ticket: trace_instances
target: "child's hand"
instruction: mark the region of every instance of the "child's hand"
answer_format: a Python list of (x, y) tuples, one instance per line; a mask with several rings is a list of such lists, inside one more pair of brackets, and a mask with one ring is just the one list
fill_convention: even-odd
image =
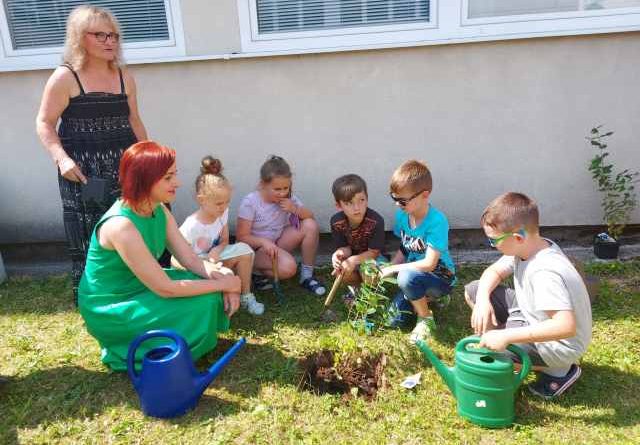
[(233, 270), (230, 269), (226, 267), (222, 266), (218, 271), (218, 273), (224, 276), (233, 276), (234, 274)]
[(209, 261), (216, 262), (220, 261), (220, 257), (223, 249), (224, 249), (224, 246), (216, 246), (210, 250), (208, 255)]
[(204, 266), (208, 276), (212, 279), (216, 279), (220, 277), (221, 276), (220, 271), (220, 270), (223, 266), (221, 262), (216, 262), (216, 263), (209, 261), (203, 261)]
[(332, 255), (332, 265), (334, 269), (334, 272), (340, 272), (342, 269), (342, 263), (345, 257), (344, 253), (341, 249), (337, 249)]
[(341, 264), (342, 272), (346, 275), (351, 275), (358, 266), (357, 260), (354, 259), (354, 256), (352, 256), (341, 262)]
[(284, 210), (290, 213), (296, 213), (297, 208), (295, 204), (288, 198), (283, 198), (279, 203), (280, 207)]
[(478, 347), (485, 347), (491, 350), (500, 352), (505, 350), (509, 344), (509, 341), (507, 336), (505, 330), (492, 330), (484, 333), (481, 338)]
[(397, 273), (398, 271), (393, 267), (395, 266), (388, 266), (380, 269), (380, 278), (385, 278), (389, 276), (391, 276)]
[(476, 302), (473, 308), (471, 316), (471, 325), (476, 335), (482, 335), (490, 329), (498, 325), (493, 306), (488, 298), (476, 298)]
[(277, 254), (278, 250), (278, 248), (276, 244), (270, 241), (265, 239), (262, 244), (261, 247), (270, 258), (275, 258)]

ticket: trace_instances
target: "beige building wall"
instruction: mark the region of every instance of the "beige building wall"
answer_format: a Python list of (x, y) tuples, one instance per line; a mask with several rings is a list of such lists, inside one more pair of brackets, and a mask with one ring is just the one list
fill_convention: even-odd
[(189, 56), (195, 56), (217, 54), (226, 54), (240, 51), (241, 47), (239, 29), (237, 4), (236, 0), (189, 0), (181, 2), (181, 11), (185, 37), (186, 51)]
[[(580, 225), (601, 223), (600, 198), (585, 167), (594, 152), (583, 139), (592, 126), (599, 123), (616, 132), (609, 144), (618, 166), (640, 169), (640, 93), (638, 87), (640, 32), (579, 37), (550, 38), (340, 53), (140, 65), (131, 67), (137, 79), (141, 114), (151, 137), (178, 150), (179, 174), (183, 182), (174, 210), (179, 222), (195, 208), (192, 186), (202, 155), (219, 155), (235, 188), (232, 210), (233, 219), (240, 198), (256, 187), (259, 167), (268, 154), (277, 153), (291, 162), (295, 173), (294, 190), (315, 213), (325, 231), (334, 208), (329, 188), (334, 178), (348, 172), (360, 173), (369, 183), (370, 205), (383, 214), (390, 228), (394, 208), (387, 194), (388, 178), (401, 161), (415, 157), (428, 161), (434, 173), (433, 203), (446, 213), (453, 228), (474, 228), (487, 201), (507, 190), (523, 191), (539, 200), (543, 225)], [(0, 93), (4, 112), (0, 114), (0, 191), (0, 243), (64, 239), (55, 168), (36, 138), (34, 123), (40, 95), (50, 71), (0, 73)], [(191, 45), (209, 52), (204, 39)], [(640, 211), (634, 212), (634, 223), (640, 223)]]

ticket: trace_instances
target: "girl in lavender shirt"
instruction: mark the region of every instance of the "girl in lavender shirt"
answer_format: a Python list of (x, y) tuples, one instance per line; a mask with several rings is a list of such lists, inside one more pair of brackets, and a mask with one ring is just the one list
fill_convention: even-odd
[(312, 212), (304, 206), (301, 200), (291, 193), (292, 181), (291, 169), (286, 161), (278, 156), (271, 156), (262, 166), (260, 172), (260, 181), (258, 189), (245, 197), (239, 206), (236, 232), (237, 240), (249, 244), (255, 251), (254, 271), (257, 273), (256, 288), (261, 289), (268, 288), (264, 277), (272, 277), (272, 261), (276, 260), (279, 278), (286, 279), (296, 275), (297, 264), (291, 252), (300, 246), (302, 257), (300, 284), (306, 289), (319, 296), (324, 295), (326, 291), (325, 286), (313, 276), (314, 267), (319, 238), (319, 227)]

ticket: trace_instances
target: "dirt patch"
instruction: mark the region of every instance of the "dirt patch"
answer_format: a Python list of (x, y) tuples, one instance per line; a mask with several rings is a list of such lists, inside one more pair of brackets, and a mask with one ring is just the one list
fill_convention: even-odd
[(300, 365), (304, 372), (299, 387), (317, 394), (343, 394), (343, 398), (360, 396), (370, 400), (374, 398), (378, 390), (386, 386), (386, 379), (384, 375), (384, 369), (387, 363), (387, 358), (383, 353), (375, 356), (361, 355), (355, 355), (341, 358), (336, 365), (334, 353), (327, 349), (307, 356), (300, 360)]

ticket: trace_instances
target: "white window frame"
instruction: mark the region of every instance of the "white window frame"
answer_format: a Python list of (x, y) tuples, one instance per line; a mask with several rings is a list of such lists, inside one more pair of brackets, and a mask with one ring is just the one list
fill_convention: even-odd
[(261, 52), (290, 50), (294, 48), (303, 50), (312, 49), (335, 48), (365, 45), (385, 45), (390, 43), (412, 41), (423, 38), (425, 30), (438, 30), (438, 6), (441, 1), (432, 0), (430, 6), (430, 22), (423, 22), (381, 25), (377, 26), (359, 26), (347, 28), (327, 29), (282, 33), (271, 33), (260, 35), (258, 31), (257, 9), (255, 0), (237, 0), (240, 23), (241, 39), (243, 52)]
[(510, 38), (511, 35), (526, 37), (537, 36), (550, 36), (572, 34), (588, 34), (604, 32), (618, 32), (628, 30), (640, 30), (640, 7), (619, 8), (592, 10), (569, 11), (565, 12), (486, 17), (470, 19), (466, 17), (469, 0), (461, 0), (461, 27), (475, 28), (486, 34), (489, 33), (498, 37)]
[(467, 19), (468, 0), (432, 0), (430, 7), (430, 22), (324, 30), (314, 30), (299, 32), (258, 34), (256, 0), (237, 0), (242, 53), (249, 54), (282, 54), (414, 46), (496, 40), (632, 31), (640, 30), (640, 7), (620, 8), (557, 13), (535, 14)]
[[(167, 58), (182, 57), (186, 55), (180, 0), (164, 0), (169, 34), (169, 40), (157, 41), (122, 43), (123, 55), (127, 63), (145, 62), (152, 60)], [(53, 47), (46, 47), (14, 50), (5, 10), (4, 0), (0, 0), (0, 32), (1, 36), (0, 59), (0, 72), (33, 69), (50, 68), (60, 63), (63, 50), (63, 46)]]
[(425, 22), (396, 24), (373, 26), (357, 26), (348, 28), (326, 29), (296, 32), (286, 32), (270, 33), (262, 35), (258, 34), (258, 26), (256, 0), (246, 2), (249, 8), (252, 34), (252, 39), (259, 41), (280, 40), (313, 37), (336, 37), (351, 36), (359, 34), (367, 34), (372, 35), (391, 31), (396, 32), (409, 32), (424, 29), (436, 28), (437, 26), (433, 19), (437, 17), (437, 12), (432, 9), (430, 4), (430, 22)]

